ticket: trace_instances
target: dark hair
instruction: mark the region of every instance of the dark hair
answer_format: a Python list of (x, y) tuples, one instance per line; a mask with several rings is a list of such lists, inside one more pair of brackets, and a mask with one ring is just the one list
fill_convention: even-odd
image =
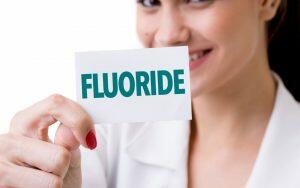
[(269, 45), (268, 49), (269, 59), (271, 69), (277, 73), (282, 79), (285, 85), (295, 98), (296, 100), (300, 101), (300, 69), (298, 68), (300, 64), (300, 24), (300, 0), (282, 0), (278, 13), (274, 19), (268, 24), (268, 29)]

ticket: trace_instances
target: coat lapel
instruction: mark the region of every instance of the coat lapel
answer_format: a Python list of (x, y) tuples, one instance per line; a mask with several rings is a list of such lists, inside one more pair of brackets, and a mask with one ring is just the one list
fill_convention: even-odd
[(190, 130), (189, 121), (167, 121), (162, 122), (154, 122), (146, 123), (142, 129), (138, 133), (128, 144), (126, 147), (126, 151), (128, 154), (137, 164), (138, 169), (143, 169), (141, 178), (143, 178), (150, 183), (143, 183), (143, 188), (148, 188), (144, 186), (149, 184), (149, 188), (158, 187), (163, 187), (168, 185), (176, 177), (177, 182), (176, 187), (184, 188), (186, 185), (186, 167), (188, 150), (188, 146)]
[(286, 89), (279, 77), (277, 77), (278, 83), (278, 87), (276, 100), (273, 112), (270, 119), (260, 150), (251, 175), (248, 181), (247, 188), (283, 188), (281, 187), (292, 188), (300, 187), (300, 106)]

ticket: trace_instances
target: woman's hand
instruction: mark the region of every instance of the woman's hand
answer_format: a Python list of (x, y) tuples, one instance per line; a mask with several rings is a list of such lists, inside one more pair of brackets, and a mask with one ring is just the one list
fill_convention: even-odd
[[(60, 95), (55, 94), (40, 102), (16, 114), (12, 120), (9, 133), (0, 136), (0, 187), (33, 188), (41, 188), (45, 187), (50, 188), (72, 188), (81, 187), (81, 180), (80, 155), (79, 146), (80, 144), (93, 150), (97, 145), (93, 123), (91, 119), (85, 111), (76, 103)], [(56, 133), (54, 143), (52, 143), (48, 137), (48, 127), (58, 121), (61, 123)]]

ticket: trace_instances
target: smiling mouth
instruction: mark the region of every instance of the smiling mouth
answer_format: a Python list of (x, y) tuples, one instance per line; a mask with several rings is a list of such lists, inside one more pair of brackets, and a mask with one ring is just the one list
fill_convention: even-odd
[(213, 50), (212, 48), (207, 48), (209, 49), (201, 50), (196, 52), (190, 53), (189, 59), (190, 61), (190, 70), (193, 70), (197, 68), (205, 62)]

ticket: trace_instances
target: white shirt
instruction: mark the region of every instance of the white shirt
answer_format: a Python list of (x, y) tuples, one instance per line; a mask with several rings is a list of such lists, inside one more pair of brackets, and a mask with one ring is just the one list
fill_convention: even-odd
[[(83, 188), (187, 188), (187, 167), (188, 147), (190, 131), (190, 121), (171, 121), (169, 122), (155, 122), (123, 124), (106, 124), (96, 125), (98, 145), (97, 149), (93, 151), (88, 151), (82, 148), (82, 162)], [(251, 174), (247, 183), (247, 188), (300, 188), (300, 106), (285, 87), (279, 77), (276, 76), (278, 83), (275, 105), (271, 116), (256, 160)]]

